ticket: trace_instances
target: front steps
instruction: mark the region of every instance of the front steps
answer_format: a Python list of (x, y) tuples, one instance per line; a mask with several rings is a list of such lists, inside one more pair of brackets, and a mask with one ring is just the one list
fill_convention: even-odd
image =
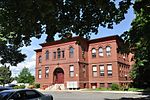
[(46, 88), (44, 89), (46, 90), (65, 90), (65, 88), (64, 84), (55, 84), (50, 86)]

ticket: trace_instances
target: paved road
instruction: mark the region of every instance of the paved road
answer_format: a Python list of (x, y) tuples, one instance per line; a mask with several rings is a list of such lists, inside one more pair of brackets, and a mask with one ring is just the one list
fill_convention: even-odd
[(93, 92), (77, 91), (41, 91), (44, 93), (48, 94), (52, 94), (54, 98), (54, 100), (150, 100), (149, 96), (148, 98), (149, 95), (144, 95), (137, 93), (123, 93), (119, 92), (121, 93), (117, 92), (119, 93), (105, 92)]

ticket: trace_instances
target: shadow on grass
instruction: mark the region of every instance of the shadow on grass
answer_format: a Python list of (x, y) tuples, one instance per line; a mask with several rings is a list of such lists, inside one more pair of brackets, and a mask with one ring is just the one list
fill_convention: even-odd
[[(150, 100), (150, 92), (145, 91), (140, 93), (137, 95), (142, 95), (139, 97), (132, 97), (134, 98), (130, 97), (123, 97), (119, 99), (112, 99), (106, 98), (103, 100)], [(143, 98), (143, 96), (144, 96), (144, 97)]]

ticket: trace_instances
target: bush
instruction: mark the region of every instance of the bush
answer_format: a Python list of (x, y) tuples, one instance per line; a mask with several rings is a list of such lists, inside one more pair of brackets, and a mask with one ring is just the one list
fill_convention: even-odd
[(112, 90), (110, 88), (100, 87), (102, 88), (98, 88), (95, 90), (100, 91), (107, 91)]
[(19, 86), (15, 86), (14, 89), (24, 89), (25, 87), (25, 85), (21, 85)]
[(120, 88), (118, 84), (113, 83), (111, 86), (111, 90), (120, 90)]
[(31, 89), (35, 88), (35, 86), (33, 85), (29, 85), (28, 88)]
[(40, 84), (39, 83), (35, 83), (34, 86), (36, 88), (40, 88)]
[(20, 89), (24, 89), (25, 87), (25, 85), (20, 85), (19, 87)]

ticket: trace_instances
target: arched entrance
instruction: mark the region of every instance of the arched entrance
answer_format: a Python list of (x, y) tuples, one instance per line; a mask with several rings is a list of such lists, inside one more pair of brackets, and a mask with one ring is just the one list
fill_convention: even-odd
[(60, 68), (56, 68), (53, 73), (53, 78), (54, 84), (63, 84), (64, 82), (64, 73), (63, 69), (59, 67)]

